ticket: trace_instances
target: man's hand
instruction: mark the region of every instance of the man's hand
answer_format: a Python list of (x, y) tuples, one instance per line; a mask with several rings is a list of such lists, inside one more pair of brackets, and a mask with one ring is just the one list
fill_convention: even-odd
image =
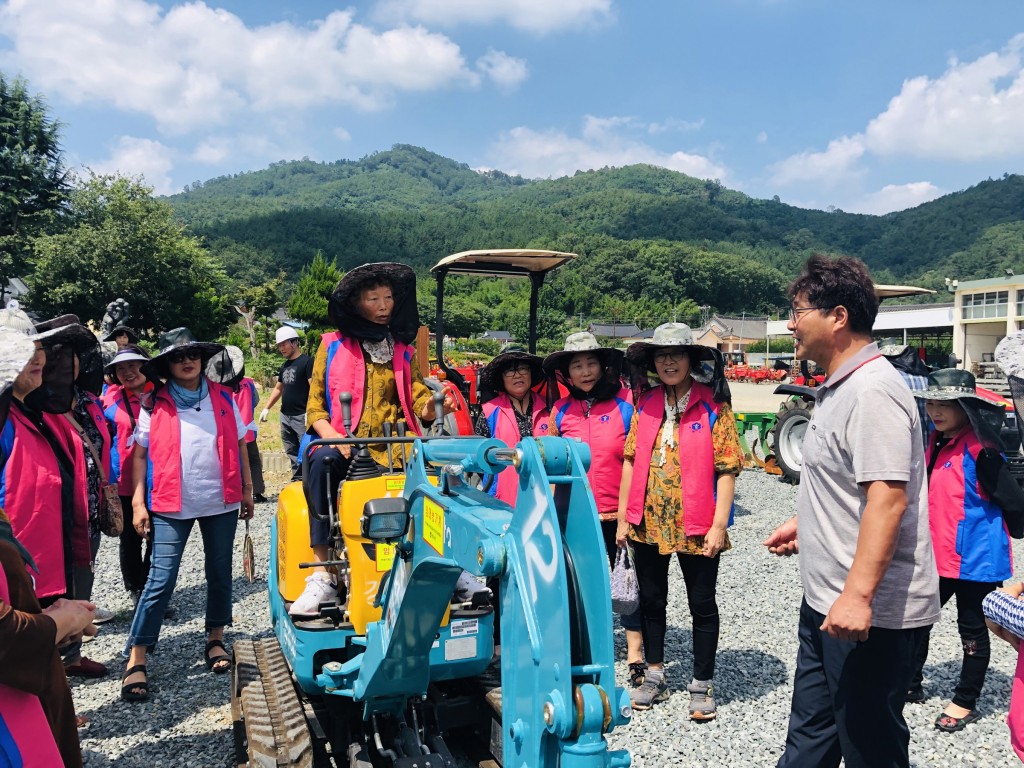
[(856, 642), (867, 641), (871, 624), (872, 612), (870, 601), (855, 597), (843, 592), (833, 604), (820, 629), (827, 632), (832, 638)]
[(794, 517), (777, 527), (763, 543), (768, 548), (770, 553), (779, 556), (790, 556), (799, 552), (799, 546), (797, 536), (797, 516)]
[(265, 408), (260, 412), (259, 421), (264, 424), (267, 420), (269, 415), (269, 409)]

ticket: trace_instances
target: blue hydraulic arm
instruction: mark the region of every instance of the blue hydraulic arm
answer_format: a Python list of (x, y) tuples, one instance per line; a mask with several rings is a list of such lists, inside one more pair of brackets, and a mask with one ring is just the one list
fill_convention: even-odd
[[(628, 694), (615, 686), (610, 590), (598, 516), (585, 474), (590, 452), (584, 444), (562, 438), (526, 439), (511, 449), (495, 439), (458, 439), (416, 441), (410, 457), (405, 488), (411, 519), (384, 592), (382, 620), (367, 626), (365, 653), (321, 676), (326, 687), (341, 690), (364, 704), (366, 714), (401, 711), (410, 698), (424, 695), (430, 682), (429, 655), (458, 576), (463, 569), (482, 577), (500, 576), (503, 765), (509, 768), (525, 767), (608, 768), (630, 765), (628, 752), (608, 750), (605, 734), (631, 717)], [(519, 492), (515, 509), (464, 483), (466, 473), (495, 474), (504, 470), (518, 472)], [(490, 651), (480, 655), (480, 673), (490, 661)], [(440, 480), (435, 488), (427, 479), (440, 468)]]

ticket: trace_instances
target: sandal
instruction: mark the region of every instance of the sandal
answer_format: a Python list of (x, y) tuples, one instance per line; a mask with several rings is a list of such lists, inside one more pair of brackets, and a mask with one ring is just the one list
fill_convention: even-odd
[(632, 662), (628, 663), (628, 678), (630, 687), (634, 688), (638, 688), (642, 686), (645, 680), (647, 665), (644, 661)]
[(957, 718), (944, 712), (937, 717), (934, 724), (936, 729), (948, 733), (953, 733), (961, 731), (968, 725), (978, 720), (982, 716), (976, 709), (971, 711), (963, 717)]
[(128, 668), (122, 678), (122, 684), (120, 696), (124, 701), (135, 702), (142, 701), (148, 698), (149, 693), (148, 688), (148, 679), (138, 682), (126, 684), (125, 680), (132, 675), (140, 672), (148, 676), (145, 664), (138, 664)]
[[(216, 674), (222, 674), (227, 672), (232, 668), (233, 662), (231, 656), (229, 655), (222, 640), (211, 640), (206, 643), (205, 652), (205, 661), (208, 669), (212, 671)], [(218, 647), (226, 653), (223, 655), (213, 656), (209, 655), (211, 650)]]

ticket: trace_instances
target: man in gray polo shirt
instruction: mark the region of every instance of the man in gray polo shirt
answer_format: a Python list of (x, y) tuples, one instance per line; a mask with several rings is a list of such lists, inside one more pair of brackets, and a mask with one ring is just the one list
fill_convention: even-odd
[(786, 748), (778, 766), (838, 766), (843, 758), (847, 768), (883, 768), (909, 765), (909, 731), (902, 713), (916, 647), (926, 628), (939, 618), (938, 579), (929, 532), (921, 426), (916, 403), (897, 371), (880, 354), (870, 335), (879, 304), (864, 263), (852, 258), (831, 259), (814, 255), (788, 290), (792, 303), (789, 323), (798, 359), (813, 359), (827, 371), (826, 381), (818, 388), (813, 416), (803, 442), (803, 461), (796, 516), (775, 530), (764, 544), (776, 555), (799, 553), (804, 595), (800, 613), (797, 667)]

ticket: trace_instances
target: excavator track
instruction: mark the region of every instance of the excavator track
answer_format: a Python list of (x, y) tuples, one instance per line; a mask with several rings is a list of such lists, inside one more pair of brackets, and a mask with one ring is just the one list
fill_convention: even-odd
[(312, 768), (314, 764), (314, 747), (302, 704), (297, 696), (288, 666), (275, 638), (256, 640), (238, 640), (234, 645), (235, 662), (232, 695), (232, 713), (235, 726), (237, 765), (249, 768)]

